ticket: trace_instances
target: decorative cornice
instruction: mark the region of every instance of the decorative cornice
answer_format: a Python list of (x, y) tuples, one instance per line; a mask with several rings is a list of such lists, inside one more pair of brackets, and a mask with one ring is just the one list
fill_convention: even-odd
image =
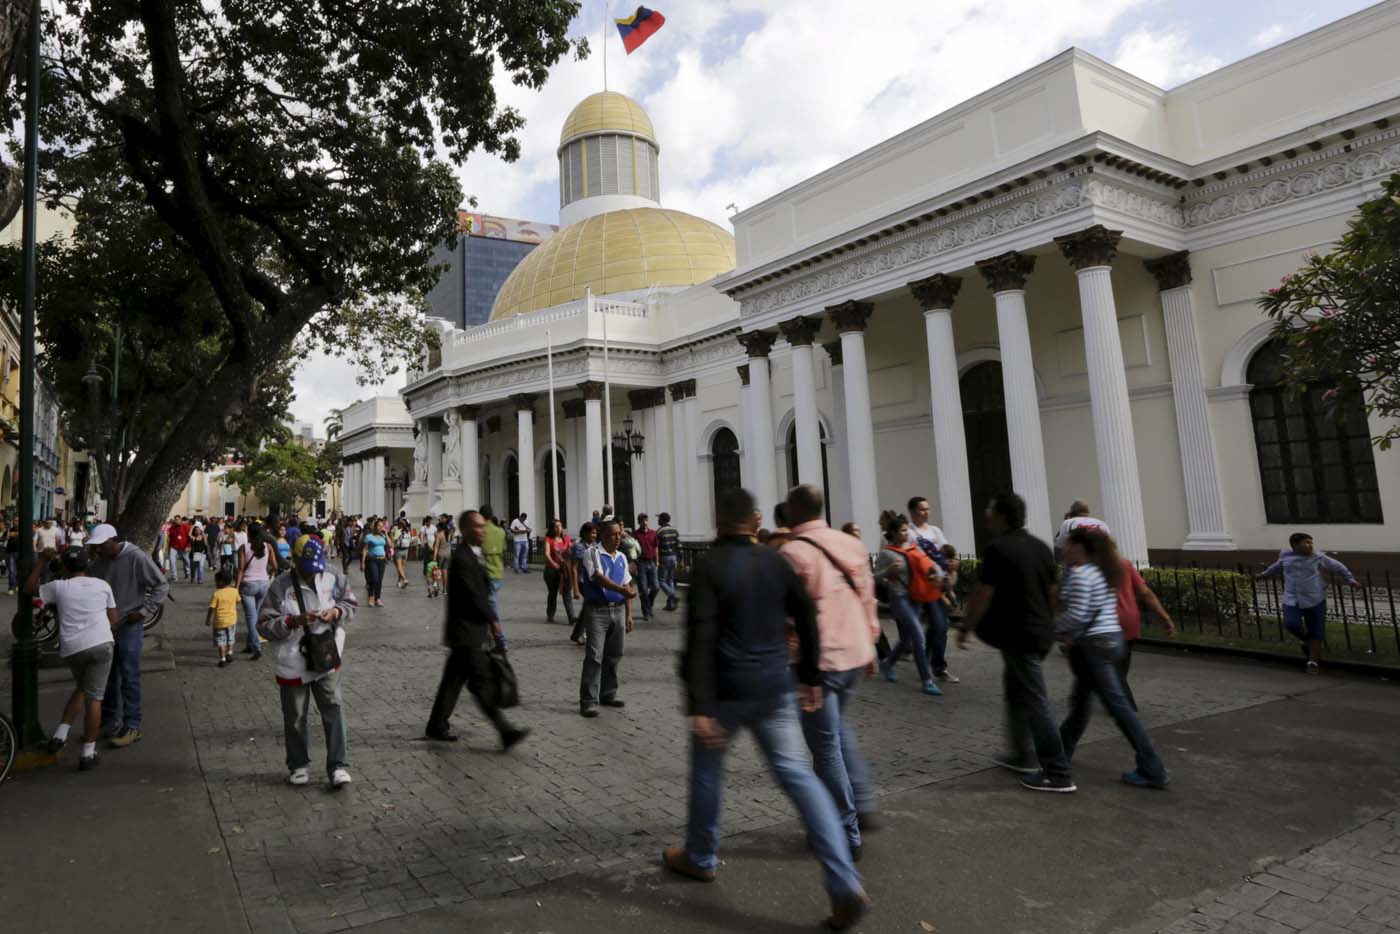
[(1189, 259), (1189, 251), (1182, 250), (1156, 259), (1145, 259), (1143, 263), (1148, 272), (1155, 278), (1160, 292), (1189, 285), (1192, 281), (1192, 276)]
[(941, 273), (909, 283), (908, 288), (924, 310), (943, 309), (952, 309), (956, 297), (961, 287), (962, 281), (961, 277)]
[(601, 401), (604, 394), (604, 383), (600, 381), (589, 380), (578, 384), (578, 388), (581, 392), (584, 400), (591, 401)]
[(1014, 251), (1010, 251), (988, 259), (976, 261), (976, 266), (983, 277), (989, 289), (994, 293), (1013, 290), (1023, 290), (1036, 262), (1035, 256)]
[(738, 334), (736, 338), (750, 358), (759, 358), (768, 356), (777, 338), (775, 333), (767, 331), (751, 331)]
[(840, 334), (865, 331), (868, 321), (874, 310), (873, 302), (847, 301), (827, 308), (826, 312), (834, 324)]
[(665, 390), (661, 388), (646, 388), (632, 390), (628, 392), (629, 403), (633, 411), (640, 411), (659, 406), (663, 406), (665, 402)]
[(821, 320), (816, 318), (797, 317), (779, 323), (779, 327), (785, 339), (794, 347), (811, 346), (821, 326)]
[(736, 369), (741, 380), (741, 385), (745, 387), (749, 386), (750, 382), (750, 368), (749, 364), (739, 365)]
[(670, 391), (672, 402), (679, 402), (695, 396), (696, 392), (696, 379), (689, 379), (670, 384), (667, 388)]
[(1110, 266), (1117, 255), (1118, 245), (1123, 235), (1122, 230), (1111, 230), (1100, 224), (1074, 233), (1055, 237), (1054, 240), (1062, 253), (1076, 271), (1103, 266)]
[(842, 346), (839, 340), (832, 342), (826, 343), (822, 345), (824, 350), (830, 359), (832, 368), (843, 366)]

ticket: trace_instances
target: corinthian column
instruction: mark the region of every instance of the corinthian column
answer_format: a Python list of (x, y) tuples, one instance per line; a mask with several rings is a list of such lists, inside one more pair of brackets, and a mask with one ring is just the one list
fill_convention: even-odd
[(995, 299), (1013, 487), (1027, 503), (1027, 531), (1048, 542), (1052, 539), (1050, 510), (1043, 441), (1024, 291), (1026, 281), (1035, 264), (1035, 257), (1012, 251), (976, 263)]
[(592, 511), (604, 505), (604, 446), (601, 404), (604, 387), (601, 381), (588, 381), (579, 384), (585, 403), (585, 456), (583, 462), (586, 467), (584, 493), (580, 507), (580, 515), (591, 516)]
[(774, 430), (772, 418), (772, 397), (769, 354), (777, 337), (772, 332), (754, 331), (739, 335), (738, 339), (747, 353), (749, 370), (749, 436), (745, 445), (752, 451), (751, 460), (753, 470), (752, 489), (757, 499), (758, 507), (766, 522), (770, 520), (773, 510), (779, 499), (776, 476)]
[(862, 537), (868, 551), (874, 552), (879, 549), (880, 536), (878, 528), (879, 501), (868, 370), (864, 338), (864, 333), (874, 307), (871, 303), (848, 301), (827, 309), (827, 313), (835, 325), (840, 336), (845, 403), (847, 452), (852, 489), (852, 519), (862, 528)]
[(1235, 545), (1226, 525), (1200, 354), (1199, 342), (1190, 288), (1191, 274), (1188, 252), (1183, 251), (1144, 263), (1157, 282), (1162, 302), (1188, 517), (1188, 537), (1182, 549), (1215, 550), (1233, 549)]
[(820, 488), (823, 483), (821, 460), (821, 443), (814, 368), (815, 364), (813, 341), (820, 327), (820, 320), (797, 318), (780, 323), (780, 329), (792, 348), (792, 364), (794, 396), (795, 433), (798, 463), (798, 478), (801, 483), (812, 484)]
[(1104, 509), (1102, 514), (1111, 528), (1122, 555), (1139, 564), (1148, 560), (1145, 522), (1131, 408), (1111, 280), (1111, 267), (1122, 232), (1096, 225), (1080, 232), (1055, 238), (1064, 256), (1076, 270), (1079, 286), (1096, 453)]
[(961, 278), (938, 274), (909, 284), (909, 289), (924, 310), (931, 397), (931, 423), (934, 447), (941, 526), (949, 540), (960, 548), (966, 548), (974, 539), (975, 532), (969, 474), (951, 310), (961, 285)]

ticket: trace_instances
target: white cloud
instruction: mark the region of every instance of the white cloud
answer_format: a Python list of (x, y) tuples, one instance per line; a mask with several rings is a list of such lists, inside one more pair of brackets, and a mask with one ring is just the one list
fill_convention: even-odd
[(1219, 68), (1224, 63), (1217, 57), (1199, 53), (1191, 47), (1189, 34), (1177, 29), (1153, 29), (1143, 25), (1124, 36), (1120, 41), (1114, 60), (1114, 64), (1162, 88), (1169, 88)]
[(1252, 49), (1258, 50), (1273, 46), (1290, 37), (1290, 30), (1280, 23), (1273, 23), (1258, 32), (1251, 40), (1249, 44)]

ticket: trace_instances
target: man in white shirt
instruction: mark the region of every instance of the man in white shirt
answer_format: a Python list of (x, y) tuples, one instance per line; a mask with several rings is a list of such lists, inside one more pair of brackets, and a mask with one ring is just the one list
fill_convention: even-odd
[[(948, 670), (946, 652), (949, 623), (945, 609), (941, 602), (914, 604), (920, 614), (925, 632), (928, 658), (935, 677), (943, 683), (960, 683), (960, 679)], [(930, 508), (926, 498), (914, 496), (908, 502), (909, 523), (906, 540), (908, 544), (917, 545), (934, 563), (934, 568), (946, 578), (945, 559), (940, 550), (949, 544), (942, 529), (929, 522)]]
[(1101, 530), (1106, 536), (1112, 534), (1104, 520), (1091, 516), (1088, 502), (1076, 500), (1071, 505), (1064, 519), (1055, 536), (1054, 546), (1057, 556), (1061, 553), (1070, 532), (1076, 528), (1087, 528)]
[(42, 527), (35, 532), (34, 543), (34, 550), (39, 553), (50, 549), (56, 553), (64, 543), (63, 530), (55, 522), (53, 517), (44, 519)]
[(936, 552), (949, 542), (939, 526), (930, 524), (930, 508), (926, 498), (916, 496), (911, 498), (907, 504), (909, 522), (907, 536), (907, 544), (917, 544), (930, 558), (934, 558)]
[(625, 633), (633, 630), (631, 599), (636, 595), (626, 557), (619, 549), (622, 537), (621, 525), (613, 519), (601, 523), (601, 544), (585, 550), (580, 575), (580, 588), (586, 604), (586, 652), (582, 668), (580, 691), (580, 714), (587, 718), (598, 717), (598, 705), (616, 708), (624, 707), (624, 701), (617, 697), (619, 664), (623, 653)]
[(532, 531), (527, 522), (527, 513), (522, 513), (511, 521), (509, 528), (513, 538), (515, 557), (514, 572), (519, 573), (527, 573), (531, 570), (528, 565), (530, 540)]

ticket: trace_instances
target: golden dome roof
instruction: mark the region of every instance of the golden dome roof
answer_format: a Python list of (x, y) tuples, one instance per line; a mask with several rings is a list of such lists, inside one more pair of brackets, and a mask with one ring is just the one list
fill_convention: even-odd
[(586, 218), (557, 232), (527, 255), (505, 281), (494, 303), (491, 316), (493, 321), (581, 299), (590, 287), (596, 296), (657, 287), (680, 287), (699, 284), (733, 269), (736, 264), (735, 242), (731, 234), (709, 221), (677, 211), (660, 208), (636, 208), (609, 212)]
[(612, 131), (641, 136), (656, 145), (656, 137), (652, 123), (643, 108), (635, 101), (621, 93), (606, 91), (592, 94), (583, 100), (573, 109), (564, 122), (560, 138), (560, 146), (579, 136)]

